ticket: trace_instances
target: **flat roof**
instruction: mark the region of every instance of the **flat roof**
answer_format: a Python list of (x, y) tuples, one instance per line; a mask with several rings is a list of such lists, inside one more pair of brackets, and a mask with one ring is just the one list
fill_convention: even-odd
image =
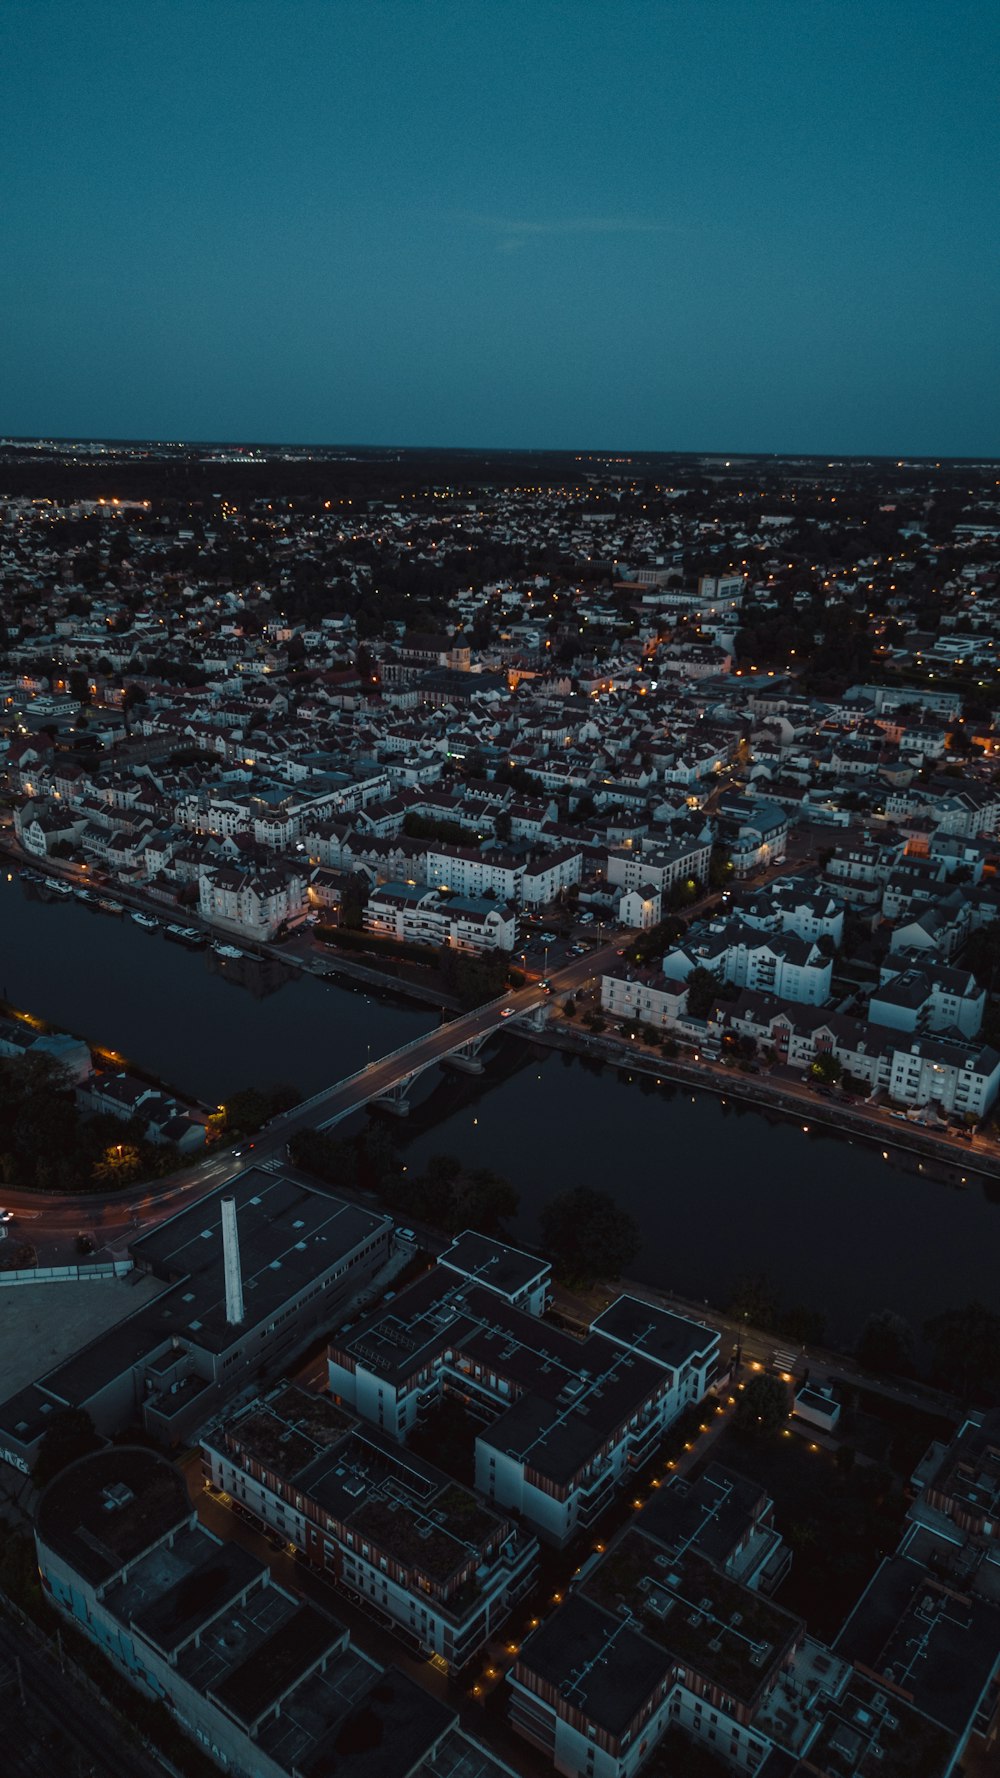
[(299, 1763), (303, 1778), (371, 1778), (407, 1778), (419, 1760), (424, 1759), (455, 1722), (454, 1712), (396, 1668), (390, 1667), (380, 1674), (339, 1722), (321, 1740), (313, 1753)]
[[(183, 1282), (184, 1324), (197, 1345), (220, 1352), (261, 1321), (376, 1234), (391, 1226), (391, 1219), (285, 1177), (255, 1167), (137, 1240), (130, 1249), (137, 1265), (167, 1282)], [(220, 1203), (227, 1197), (235, 1198), (245, 1311), (243, 1322), (234, 1330), (226, 1319)]]
[(207, 1545), (201, 1539), (194, 1563), (171, 1584), (133, 1611), (131, 1620), (137, 1630), (168, 1657), (224, 1611), (228, 1611), (252, 1582), (261, 1578), (261, 1565), (258, 1559), (233, 1541)]
[(621, 1295), (592, 1322), (591, 1330), (632, 1348), (658, 1364), (675, 1369), (697, 1357), (710, 1354), (721, 1340), (716, 1329), (628, 1295)]
[(42, 1493), (35, 1518), (38, 1538), (94, 1585), (102, 1584), (161, 1539), (190, 1521), (193, 1510), (183, 1476), (169, 1461), (145, 1447), (116, 1446), (76, 1460), (53, 1479)]
[(314, 1502), (324, 1514), (359, 1533), (406, 1567), (442, 1585), (500, 1543), (512, 1528), (511, 1521), (445, 1474), (390, 1439), (346, 1415), (328, 1399), (288, 1385), (218, 1426), (209, 1443), (237, 1456), (253, 1458), (271, 1474)]
[(654, 1693), (669, 1671), (669, 1659), (663, 1650), (648, 1640), (631, 1620), (613, 1616), (580, 1593), (571, 1593), (560, 1609), (525, 1640), (514, 1668), (515, 1678), (522, 1667), (556, 1689), (564, 1701), (614, 1737), (622, 1734)]
[(720, 1566), (724, 1566), (753, 1525), (768, 1495), (760, 1484), (712, 1462), (694, 1482), (675, 1475), (647, 1501), (642, 1514), (642, 1533), (657, 1540), (670, 1550), (693, 1547)]
[(90, 1279), (21, 1285), (0, 1291), (0, 1402), (4, 1402), (162, 1294), (166, 1288), (161, 1280), (132, 1273), (126, 1278)]
[(425, 1275), (353, 1327), (330, 1340), (331, 1355), (348, 1354), (357, 1364), (397, 1385), (415, 1374), (447, 1348), (503, 1377), (511, 1383), (512, 1405), (481, 1434), (490, 1445), (515, 1455), (555, 1482), (567, 1482), (592, 1457), (593, 1451), (662, 1385), (662, 1367), (595, 1330), (582, 1342), (445, 1266)]
[(470, 1230), (465, 1230), (456, 1237), (449, 1248), (439, 1256), (437, 1264), (448, 1267), (509, 1298), (552, 1273), (550, 1262)]
[(921, 1563), (899, 1553), (882, 1563), (836, 1639), (834, 1651), (870, 1671), (911, 1699), (922, 1713), (956, 1734), (964, 1729), (1000, 1658), (1000, 1603), (972, 1592), (958, 1592), (950, 1579), (942, 1582)]
[(269, 1631), (247, 1656), (236, 1664), (213, 1689), (212, 1695), (225, 1709), (248, 1729), (273, 1707), (304, 1674), (343, 1643), (343, 1629), (336, 1623), (309, 1603), (301, 1603), (292, 1615)]
[(707, 1559), (688, 1549), (678, 1559), (661, 1550), (635, 1525), (620, 1538), (583, 1585), (584, 1594), (615, 1617), (626, 1607), (645, 1636), (656, 1643), (672, 1662), (697, 1670), (707, 1681), (750, 1705), (770, 1682), (805, 1629), (800, 1620), (721, 1573)]

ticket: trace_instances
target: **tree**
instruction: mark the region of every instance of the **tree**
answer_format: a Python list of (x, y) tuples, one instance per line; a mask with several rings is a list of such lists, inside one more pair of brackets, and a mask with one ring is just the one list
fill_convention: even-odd
[(693, 1018), (706, 1018), (719, 995), (721, 984), (719, 977), (712, 972), (699, 965), (694, 968), (687, 977), (687, 1010)]
[(506, 810), (501, 810), (497, 815), (495, 821), (495, 834), (497, 839), (504, 843), (510, 842), (512, 827), (512, 819), (510, 813)]
[(633, 1217), (618, 1206), (610, 1195), (582, 1184), (550, 1200), (541, 1212), (540, 1221), (543, 1243), (561, 1277), (568, 1283), (585, 1287), (600, 1279), (616, 1280), (641, 1249), (640, 1231)]
[(777, 1321), (779, 1310), (778, 1293), (771, 1279), (762, 1273), (746, 1274), (737, 1279), (727, 1313), (734, 1319), (761, 1329), (772, 1329)]
[(733, 877), (734, 867), (729, 849), (720, 842), (713, 845), (710, 857), (708, 882), (711, 889), (724, 889)]
[(856, 1345), (856, 1356), (863, 1367), (877, 1374), (913, 1375), (915, 1363), (915, 1334), (906, 1320), (890, 1309), (882, 1309), (870, 1315), (865, 1323)]
[(289, 1084), (279, 1084), (268, 1088), (249, 1087), (239, 1090), (230, 1096), (225, 1105), (226, 1128), (231, 1132), (253, 1134), (272, 1118), (298, 1103), (301, 1097), (297, 1088)]
[(934, 1348), (934, 1371), (940, 1382), (965, 1399), (990, 1392), (1000, 1380), (1000, 1317), (976, 1300), (962, 1307), (948, 1310), (924, 1322), (924, 1332)]
[(100, 1449), (102, 1443), (90, 1415), (83, 1409), (70, 1407), (56, 1411), (49, 1417), (32, 1472), (33, 1483), (40, 1489), (76, 1459)]
[(777, 1377), (765, 1374), (754, 1375), (739, 1396), (734, 1416), (734, 1425), (745, 1434), (763, 1439), (776, 1433), (785, 1421), (788, 1411), (788, 1387)]
[(838, 1058), (831, 1052), (824, 1052), (816, 1056), (810, 1065), (809, 1072), (811, 1079), (825, 1084), (835, 1085), (841, 1078), (843, 1071), (842, 1065)]
[(94, 1178), (110, 1184), (121, 1186), (138, 1178), (142, 1170), (142, 1157), (139, 1147), (130, 1143), (114, 1143), (107, 1146), (93, 1168)]

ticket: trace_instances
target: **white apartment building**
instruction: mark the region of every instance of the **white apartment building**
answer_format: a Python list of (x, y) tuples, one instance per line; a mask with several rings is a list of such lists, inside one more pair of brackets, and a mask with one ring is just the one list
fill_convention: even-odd
[(286, 1383), (212, 1428), (201, 1441), (205, 1479), (290, 1544), (317, 1570), (333, 1577), (335, 1584), (389, 1616), (425, 1652), (461, 1669), (502, 1627), (514, 1606), (533, 1584), (538, 1562), (538, 1541), (429, 1464), (411, 1456), (401, 1461), (398, 1447), (377, 1432), (364, 1428), (326, 1397)]
[[(582, 1343), (539, 1320), (511, 1300), (517, 1292), (539, 1295), (537, 1264), (498, 1243), (484, 1243), (479, 1256), (459, 1273), (444, 1263), (359, 1324), (336, 1335), (329, 1348), (329, 1387), (334, 1400), (401, 1441), (431, 1407), (446, 1396), (456, 1397), (484, 1427), (476, 1441), (476, 1488), (499, 1508), (515, 1511), (545, 1540), (560, 1547), (596, 1521), (628, 1474), (647, 1460), (681, 1408), (705, 1395), (718, 1367), (719, 1337), (714, 1330), (623, 1296), (602, 1315)], [(499, 1257), (491, 1266), (487, 1249)]]
[(427, 882), (434, 888), (446, 888), (459, 895), (480, 898), (490, 889), (502, 901), (519, 904), (522, 898), (522, 884), (525, 868), (521, 861), (501, 852), (482, 854), (475, 849), (453, 846), (428, 847), (424, 859), (424, 869)]
[(437, 890), (392, 881), (373, 890), (365, 907), (363, 918), (364, 930), (401, 941), (438, 946), (445, 944), (475, 954), (498, 950), (513, 951), (517, 941), (518, 919), (514, 908), (493, 900), (441, 895)]
[(524, 867), (521, 884), (521, 899), (525, 907), (541, 908), (556, 900), (572, 885), (580, 882), (582, 874), (582, 854), (579, 850), (564, 848), (547, 854)]
[(662, 957), (662, 973), (671, 981), (685, 981), (696, 966), (718, 974), (725, 982), (793, 1002), (822, 1006), (829, 997), (833, 962), (814, 943), (789, 932), (762, 935), (739, 921), (711, 925), (707, 934), (684, 946), (679, 946)]
[(300, 921), (305, 913), (305, 880), (297, 874), (286, 876), (276, 871), (251, 871), (235, 867), (223, 866), (204, 872), (199, 881), (199, 910), (203, 918), (224, 929), (247, 939), (265, 941), (272, 939), (284, 924)]
[(677, 885), (691, 879), (703, 883), (707, 882), (712, 847), (710, 840), (690, 842), (681, 841), (670, 844), (650, 844), (640, 851), (622, 847), (608, 854), (606, 870), (608, 884), (630, 891), (649, 885), (666, 895)]

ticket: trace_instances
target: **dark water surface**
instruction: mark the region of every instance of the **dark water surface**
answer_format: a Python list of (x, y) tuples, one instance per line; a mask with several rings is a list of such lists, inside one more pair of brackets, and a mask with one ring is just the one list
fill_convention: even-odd
[(308, 1095), (363, 1066), (369, 1054), (380, 1055), (437, 1025), (435, 1009), (378, 1002), (352, 990), (296, 974), (282, 965), (221, 962), (210, 949), (193, 951), (139, 927), (127, 916), (109, 916), (69, 898), (47, 899), (4, 869), (0, 873), (0, 994), (14, 1005), (120, 1053), (183, 1091), (211, 1104), (243, 1085), (290, 1081)]
[[(724, 1305), (739, 1274), (762, 1270), (772, 1277), (785, 1304), (803, 1304), (826, 1311), (832, 1335), (849, 1340), (873, 1308), (892, 1307), (914, 1322), (974, 1296), (996, 1307), (1000, 1272), (1000, 1184), (970, 1178), (965, 1190), (883, 1159), (879, 1149), (803, 1129), (707, 1094), (693, 1094), (505, 1037), (483, 1080), (429, 1075), (410, 1123), (398, 1126), (411, 1169), (442, 1151), (496, 1170), (514, 1181), (521, 1193), (520, 1236), (535, 1239), (538, 1211), (549, 1197), (581, 1181), (611, 1192), (639, 1220), (645, 1244), (634, 1275), (688, 1297)], [(309, 1094), (383, 1054), (437, 1024), (434, 1010), (376, 1001), (355, 992), (267, 966), (222, 964), (210, 951), (191, 951), (68, 899), (47, 902), (0, 870), (0, 992), (14, 1004), (109, 1047), (204, 1101), (213, 1102), (244, 1083), (289, 1080)]]

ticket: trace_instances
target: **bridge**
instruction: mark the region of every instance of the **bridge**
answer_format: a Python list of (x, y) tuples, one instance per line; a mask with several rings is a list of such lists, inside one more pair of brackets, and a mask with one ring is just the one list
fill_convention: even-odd
[[(370, 1103), (405, 1117), (413, 1084), (429, 1069), (444, 1062), (473, 1074), (483, 1071), (482, 1051), (488, 1040), (503, 1028), (529, 1035), (544, 1024), (550, 1005), (549, 995), (534, 983), (441, 1024), (438, 1028), (365, 1065), (275, 1119), (254, 1139), (254, 1164), (283, 1159), (286, 1142), (301, 1129), (328, 1129)], [(214, 1152), (168, 1180), (146, 1182), (120, 1194), (33, 1193), (5, 1187), (4, 1198), (23, 1224), (23, 1238), (33, 1242), (69, 1239), (81, 1226), (88, 1229), (100, 1249), (129, 1241), (141, 1227), (158, 1222), (233, 1178), (251, 1163), (227, 1149)], [(608, 944), (549, 974), (553, 993), (567, 993), (580, 988), (614, 964), (616, 949)]]
[(483, 1072), (482, 1050), (502, 1027), (527, 1032), (544, 1027), (550, 1001), (535, 990), (524, 1004), (512, 1004), (511, 996), (504, 996), (415, 1039), (358, 1070), (300, 1104), (274, 1122), (286, 1137), (292, 1127), (328, 1129), (367, 1104), (375, 1104), (402, 1117), (409, 1111), (409, 1095), (416, 1081), (430, 1069), (443, 1063), (473, 1075)]

